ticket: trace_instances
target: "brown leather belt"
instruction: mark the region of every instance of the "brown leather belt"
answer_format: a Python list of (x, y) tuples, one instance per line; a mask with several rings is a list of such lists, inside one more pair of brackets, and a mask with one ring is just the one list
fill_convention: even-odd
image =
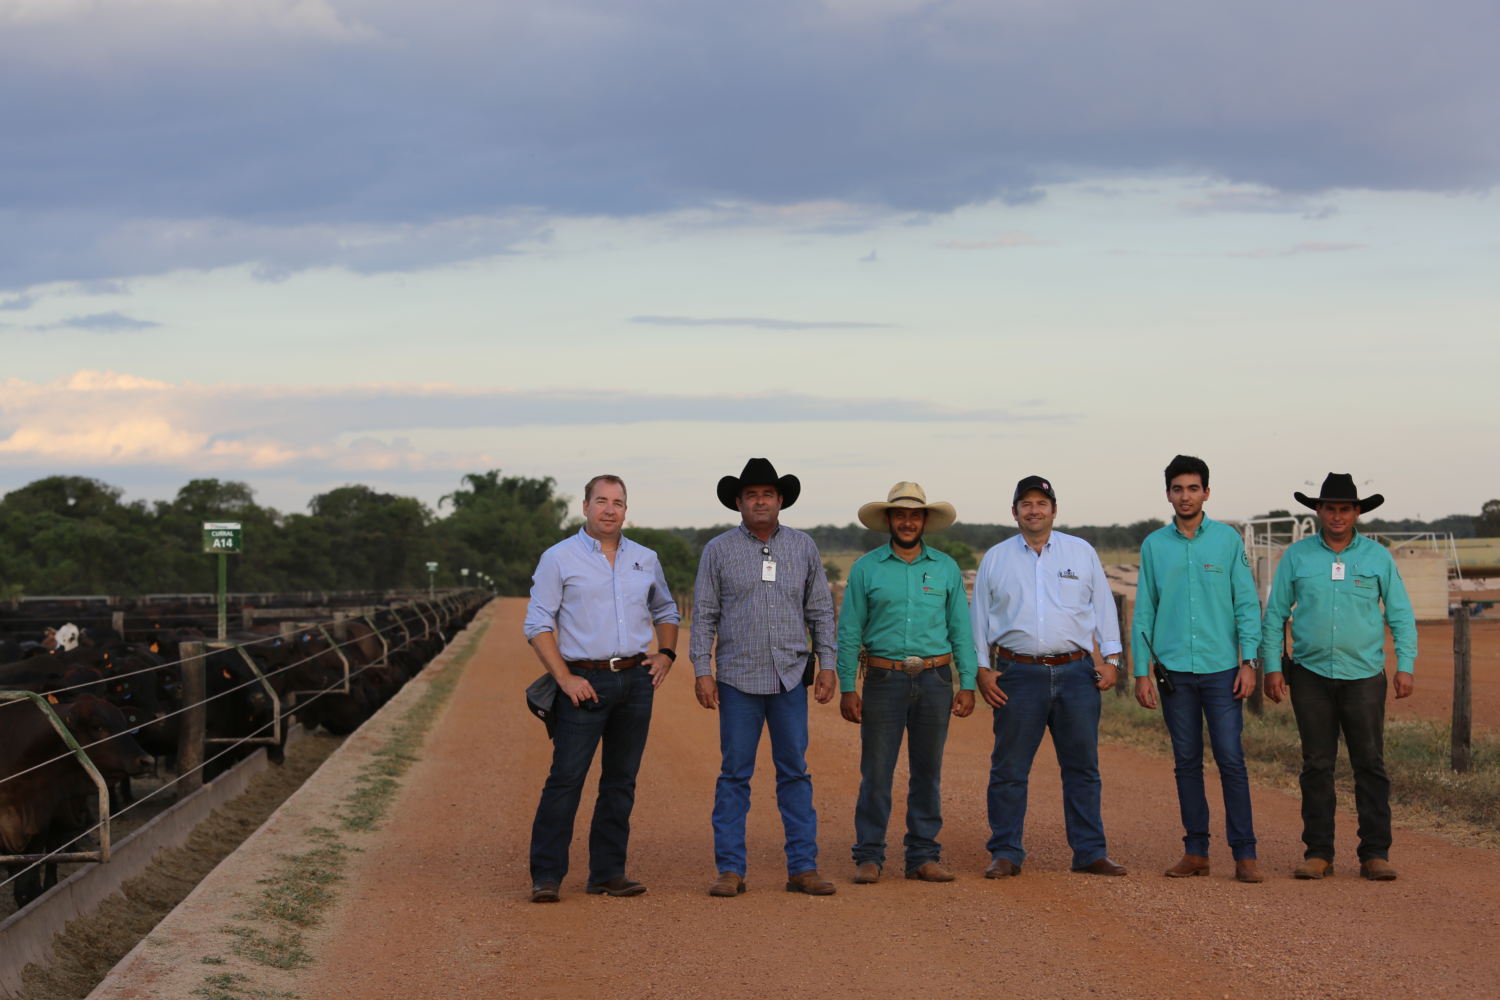
[(604, 669), (614, 672), (639, 666), (646, 658), (648, 654), (643, 653), (628, 657), (616, 657), (606, 660), (580, 660), (566, 661), (569, 668)]
[(996, 644), (990, 647), (992, 652), (1002, 658), (1010, 661), (1030, 664), (1059, 665), (1080, 660), (1089, 655), (1086, 651), (1078, 650), (1068, 653), (1038, 656), (1016, 653)]
[(885, 669), (900, 670), (912, 676), (926, 670), (950, 664), (953, 659), (952, 653), (931, 657), (908, 656), (902, 660), (892, 660), (868, 654), (865, 661), (867, 666)]

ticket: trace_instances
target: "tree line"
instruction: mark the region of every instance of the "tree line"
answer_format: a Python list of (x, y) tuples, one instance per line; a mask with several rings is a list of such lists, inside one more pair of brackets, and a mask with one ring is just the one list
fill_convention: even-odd
[[(0, 600), (39, 594), (117, 594), (208, 592), (216, 587), (216, 561), (201, 551), (201, 527), (204, 521), (240, 521), (244, 530), (244, 553), (230, 556), (230, 589), (241, 592), (425, 588), (428, 561), (438, 562), (437, 585), (459, 586), (461, 567), (490, 575), (501, 595), (525, 595), (540, 552), (579, 526), (577, 500), (559, 493), (553, 478), (508, 477), (491, 470), (467, 475), (433, 509), (419, 500), (353, 484), (313, 496), (305, 513), (283, 513), (256, 502), (253, 488), (245, 482), (199, 478), (186, 483), (170, 501), (124, 501), (122, 489), (93, 478), (54, 475), (22, 486), (0, 497)], [(679, 593), (691, 590), (699, 554), (707, 541), (731, 525), (701, 528), (627, 528), (628, 536), (658, 552), (671, 589)], [(1371, 520), (1361, 525), (1375, 531), (1449, 531), (1457, 537), (1500, 537), (1500, 500), (1490, 500), (1478, 516), (1454, 515), (1432, 522)], [(1016, 532), (1015, 525), (959, 523), (928, 540), (971, 569), (986, 549)], [(866, 551), (886, 542), (886, 536), (853, 523), (807, 528), (823, 552)], [(1123, 525), (1064, 527), (1102, 549), (1134, 548), (1163, 521), (1145, 520)]]

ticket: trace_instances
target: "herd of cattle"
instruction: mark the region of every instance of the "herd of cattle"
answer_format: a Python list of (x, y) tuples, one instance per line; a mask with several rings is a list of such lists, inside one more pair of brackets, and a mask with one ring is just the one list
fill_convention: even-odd
[[(33, 692), (0, 702), (0, 855), (40, 855), (63, 848), (97, 825), (97, 788), (48, 715), (55, 714), (109, 785), (111, 813), (133, 800), (130, 779), (163, 767), (176, 771), (181, 732), (195, 706), (184, 702), (183, 643), (207, 641), (201, 628), (162, 625), (120, 634), (105, 624), (12, 630), (0, 616), (0, 692)], [(473, 597), (451, 599), (437, 612), (400, 605), (324, 627), (300, 627), (287, 634), (276, 624), (230, 634), (228, 647), (205, 649), (203, 662), (204, 779), (210, 779), (262, 745), (278, 764), (291, 720), (338, 735), (352, 732), (402, 687), (466, 625), (481, 601)], [(17, 907), (23, 906), (56, 881), (56, 864), (7, 861)]]

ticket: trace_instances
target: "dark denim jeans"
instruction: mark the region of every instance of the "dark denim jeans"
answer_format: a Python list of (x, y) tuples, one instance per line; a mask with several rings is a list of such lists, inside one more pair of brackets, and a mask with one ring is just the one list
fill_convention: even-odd
[(862, 690), (861, 757), (861, 783), (856, 806), (853, 860), (856, 865), (871, 862), (883, 866), (886, 859), (886, 836), (891, 808), (893, 776), (904, 735), (908, 737), (909, 781), (906, 812), (905, 865), (906, 871), (940, 859), (941, 847), (936, 839), (942, 827), (940, 785), (942, 758), (949, 725), (952, 701), (951, 667), (945, 666), (910, 675), (898, 670), (868, 668)]
[(1358, 822), (1358, 859), (1388, 858), (1392, 837), (1388, 779), (1383, 760), (1383, 733), (1387, 680), (1384, 672), (1361, 680), (1335, 680), (1292, 663), (1286, 673), (1302, 745), (1303, 765), (1300, 776), (1305, 857), (1333, 861), (1336, 801), (1334, 775), (1339, 735), (1342, 731), (1353, 771)]
[(599, 708), (576, 707), (560, 693), (556, 705), (556, 725), (552, 765), (534, 819), (529, 867), (533, 882), (561, 882), (568, 871), (570, 842), (583, 784), (602, 739), (601, 770), (589, 839), (589, 883), (605, 882), (625, 875), (630, 816), (634, 803), (636, 778), (648, 735), (654, 692), (649, 671), (640, 666), (617, 672), (591, 669), (582, 671), (601, 699)]
[(995, 666), (1001, 673), (998, 683), (1009, 699), (1004, 707), (994, 710), (995, 743), (988, 792), (988, 814), (992, 835), (986, 845), (992, 859), (1004, 858), (1019, 866), (1025, 861), (1023, 838), (1030, 768), (1045, 731), (1050, 730), (1062, 777), (1066, 837), (1073, 852), (1072, 867), (1083, 867), (1107, 855), (1101, 816), (1101, 784), (1098, 767), (1097, 740), (1101, 706), (1100, 693), (1094, 686), (1092, 660), (1086, 658), (1057, 666), (997, 660)]
[(1257, 857), (1247, 772), (1242, 748), (1243, 704), (1234, 698), (1233, 689), (1238, 667), (1209, 674), (1169, 671), (1175, 692), (1161, 695), (1161, 707), (1174, 752), (1176, 782), (1186, 853), (1207, 857), (1209, 850), (1209, 812), (1203, 773), (1204, 742), (1203, 733), (1205, 719), (1224, 797), (1226, 838), (1236, 860)]
[(786, 692), (772, 695), (749, 695), (722, 682), (718, 686), (722, 762), (716, 788), (712, 820), (717, 871), (745, 875), (747, 866), (745, 828), (750, 802), (750, 785), (762, 729), (769, 729), (772, 758), (776, 772), (776, 797), (784, 829), (788, 874), (794, 874), (817, 868), (816, 815), (813, 805), (811, 778), (806, 769), (805, 753), (808, 742), (807, 688), (799, 685)]

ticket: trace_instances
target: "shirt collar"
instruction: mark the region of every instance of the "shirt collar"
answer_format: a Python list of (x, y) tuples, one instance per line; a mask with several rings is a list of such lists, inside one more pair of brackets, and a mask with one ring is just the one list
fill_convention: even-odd
[[(1345, 553), (1353, 551), (1363, 542), (1364, 536), (1355, 528), (1350, 542), (1341, 553), (1334, 553), (1340, 557)], [(1320, 545), (1329, 552), (1333, 552), (1320, 529), (1316, 536)]]
[[(1206, 514), (1202, 518), (1194, 536), (1195, 539), (1203, 533), (1211, 521)], [(1169, 523), (1176, 535), (1186, 541), (1188, 537), (1183, 534), (1178, 524), (1174, 515)]]
[(748, 528), (742, 520), (737, 527), (742, 534), (757, 545), (765, 545), (776, 538), (782, 529), (782, 526), (778, 523), (776, 530), (772, 533), (771, 537), (764, 542)]
[[(591, 552), (602, 552), (602, 545), (599, 540), (588, 534), (586, 527), (580, 527), (577, 537)], [(619, 548), (622, 549), (625, 545), (626, 539), (622, 532), (620, 537)]]
[[(895, 549), (892, 543), (888, 542), (877, 551), (880, 559), (894, 559), (902, 561), (900, 556), (896, 554)], [(923, 540), (922, 551), (912, 560), (912, 564), (924, 560), (934, 560), (930, 546)]]

